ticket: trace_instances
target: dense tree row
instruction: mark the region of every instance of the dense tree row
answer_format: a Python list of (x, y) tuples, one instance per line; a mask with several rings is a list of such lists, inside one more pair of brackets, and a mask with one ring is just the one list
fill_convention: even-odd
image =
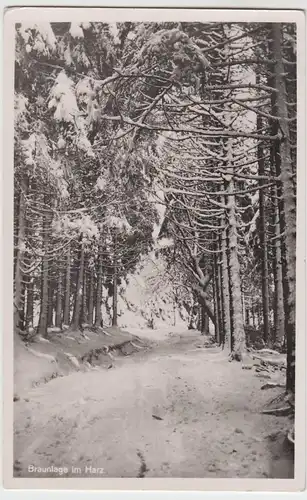
[[(173, 243), (161, 251), (168, 262), (169, 279), (177, 290), (189, 288), (191, 313), (198, 312), (201, 331), (208, 331), (210, 321), (214, 325), (216, 340), (230, 350), (234, 359), (241, 359), (246, 346), (246, 329), (249, 324), (262, 331), (264, 343), (279, 341), (287, 346), (288, 364), (287, 382), (289, 390), (294, 391), (296, 202), (296, 84), (295, 25), (266, 24), (130, 23), (111, 25), (100, 23), (59, 23), (16, 26), (15, 113), (15, 329), (24, 332), (35, 326), (41, 335), (46, 335), (48, 326), (79, 328), (84, 323), (100, 326), (104, 288), (113, 298), (112, 322), (117, 323), (117, 291), (122, 279), (136, 268), (141, 256), (153, 247), (153, 230), (158, 220), (157, 205), (164, 205), (165, 217), (159, 234)], [(38, 312), (38, 326), (33, 319)]]

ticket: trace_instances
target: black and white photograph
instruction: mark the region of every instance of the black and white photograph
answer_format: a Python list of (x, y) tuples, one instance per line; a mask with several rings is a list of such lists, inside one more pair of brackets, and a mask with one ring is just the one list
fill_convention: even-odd
[(305, 109), (298, 107), (298, 25), (294, 17), (238, 16), (184, 15), (123, 15), (116, 17), (66, 14), (48, 18), (37, 11), (36, 16), (22, 16), (14, 22), (14, 110), (12, 250), (13, 332), (13, 479), (139, 479), (139, 489), (147, 478), (254, 479), (295, 479), (297, 441), (305, 438), (296, 430), (297, 385), (303, 383), (296, 374), (296, 339), (305, 332), (297, 329), (297, 238), (299, 169), (305, 169), (304, 159), (299, 162), (298, 117)]

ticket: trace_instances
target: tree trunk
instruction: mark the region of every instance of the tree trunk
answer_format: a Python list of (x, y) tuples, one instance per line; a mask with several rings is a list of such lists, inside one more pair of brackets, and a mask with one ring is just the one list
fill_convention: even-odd
[(176, 297), (174, 297), (173, 304), (173, 326), (177, 325), (176, 324)]
[[(284, 231), (284, 209), (282, 197), (282, 192), (280, 182), (272, 187), (273, 222), (274, 231), (273, 252), (274, 256), (273, 261), (274, 289), (274, 340), (278, 339), (285, 341), (285, 315), (283, 286), (283, 282), (286, 271), (284, 254), (285, 256), (284, 240), (281, 238)], [(280, 176), (280, 151), (279, 142), (275, 141), (271, 146), (270, 157), (271, 174), (274, 178)], [(271, 100), (272, 110), (272, 114), (276, 115), (276, 94), (272, 92)], [(271, 127), (272, 135), (277, 135), (279, 129), (278, 124), (275, 120), (272, 120)], [(268, 85), (274, 86), (275, 82), (270, 76), (268, 79)]]
[(208, 336), (209, 334), (209, 317), (204, 306), (201, 306), (201, 334), (204, 335)]
[(234, 193), (234, 182), (232, 172), (233, 168), (232, 163), (232, 146), (231, 141), (228, 141), (227, 150), (227, 162), (228, 160), (227, 170), (228, 174), (227, 179), (227, 189), (228, 199), (227, 208), (229, 231), (228, 230), (229, 252), (230, 282), (232, 302), (233, 337), (232, 356), (234, 359), (241, 360), (246, 347), (246, 343), (243, 317), (242, 304), (241, 289), (240, 266), (238, 256), (237, 222), (236, 219), (236, 202)]
[[(280, 340), (285, 340), (285, 313), (284, 308), (283, 285), (282, 255), (281, 248), (281, 236), (278, 211), (278, 206), (274, 207), (275, 215), (275, 242), (274, 246), (275, 252), (275, 267), (274, 265), (275, 273), (274, 279), (275, 289), (275, 327), (276, 337)], [(276, 192), (277, 195), (277, 189)]]
[(34, 280), (30, 279), (27, 284), (27, 291), (26, 312), (26, 316), (25, 323), (26, 321), (25, 327), (26, 331), (33, 327), (34, 307)]
[(24, 307), (23, 298), (23, 280), (22, 265), (24, 260), (25, 244), (26, 215), (26, 198), (28, 187), (28, 178), (23, 174), (20, 181), (19, 211), (18, 216), (18, 234), (17, 239), (16, 260), (14, 282), (15, 286), (14, 301), (14, 327), (17, 333), (18, 332), (22, 318), (22, 312)]
[(94, 271), (93, 267), (91, 267), (90, 272), (90, 278), (88, 290), (88, 322), (91, 326), (93, 324), (94, 304)]
[(105, 304), (106, 316), (108, 319), (110, 323), (112, 320), (112, 313), (111, 308), (109, 304), (109, 297), (108, 294), (105, 298), (104, 304)]
[(118, 292), (117, 290), (118, 286), (117, 282), (118, 278), (117, 261), (117, 238), (115, 234), (114, 241), (114, 258), (113, 279), (113, 293), (112, 322), (112, 326), (117, 326), (117, 319), (118, 313), (117, 309), (118, 301)]
[(82, 323), (88, 323), (88, 318), (87, 299), (87, 290), (88, 288), (87, 283), (87, 279), (86, 266), (84, 266), (84, 276), (83, 283), (82, 302)]
[(204, 323), (203, 330), (205, 335), (209, 335), (210, 334), (209, 325), (209, 315), (206, 313), (204, 317)]
[(64, 308), (63, 320), (63, 324), (68, 326), (69, 324), (70, 326), (70, 289), (71, 281), (70, 283), (71, 278), (70, 273), (71, 275), (71, 261), (70, 248), (70, 244), (67, 249), (66, 265), (65, 286)]
[(97, 280), (96, 294), (95, 313), (95, 324), (96, 328), (101, 326), (102, 316), (101, 312), (102, 298), (102, 286), (103, 270), (102, 261), (103, 263), (103, 258), (102, 254), (103, 250), (102, 244), (100, 242), (99, 248), (98, 259)]
[(249, 308), (246, 308), (245, 313), (245, 324), (248, 326), (250, 326), (250, 312)]
[(295, 391), (295, 326), (296, 322), (295, 313), (295, 298), (296, 244), (296, 213), (295, 190), (292, 168), (291, 155), (290, 135), (288, 117), (286, 88), (285, 83), (285, 70), (283, 62), (282, 45), (282, 31), (280, 23), (274, 23), (272, 26), (272, 34), (275, 63), (275, 83), (277, 92), (276, 99), (276, 109), (279, 120), (279, 124), (282, 136), (280, 142), (280, 150), (281, 172), (280, 177), (282, 189), (284, 208), (285, 232), (285, 254), (286, 270), (284, 284), (285, 310), (285, 327), (287, 339), (287, 390), (291, 392)]
[[(44, 337), (48, 336), (47, 335), (48, 311), (48, 302), (49, 296), (48, 292), (49, 280), (49, 264), (48, 260), (49, 240), (49, 219), (47, 211), (43, 217), (43, 245), (42, 249), (43, 253), (42, 263), (41, 278), (41, 296), (40, 311), (38, 327), (38, 334)], [(47, 205), (46, 198), (45, 199), (45, 205)]]
[(255, 309), (256, 315), (256, 324), (258, 329), (260, 329), (261, 324), (260, 319), (261, 316), (260, 311), (260, 306), (258, 302), (256, 305), (256, 311)]
[[(214, 311), (212, 311), (210, 303), (208, 299), (207, 293), (205, 291), (206, 287), (202, 289), (201, 289), (199, 285), (193, 287), (198, 297), (199, 302), (201, 303), (204, 309), (211, 320), (215, 328), (216, 324), (216, 321), (214, 313)], [(191, 316), (189, 325), (192, 330), (192, 324), (194, 321), (195, 314), (194, 310), (194, 306), (193, 305), (192, 312), (192, 316)]]
[(21, 284), (21, 296), (19, 314), (19, 331), (21, 332), (25, 332), (25, 302), (26, 286), (26, 282), (23, 280)]
[(199, 310), (199, 316), (197, 328), (201, 333), (201, 335), (205, 335), (205, 322), (206, 312), (205, 307), (201, 304), (200, 303)]
[(83, 235), (81, 234), (79, 241), (80, 248), (79, 249), (79, 263), (78, 268), (76, 288), (75, 292), (74, 309), (73, 314), (72, 325), (73, 329), (78, 330), (81, 325), (81, 319), (82, 297), (83, 286), (84, 272), (84, 250)]
[(202, 311), (204, 311), (204, 308), (203, 308), (200, 303), (198, 306), (197, 321), (196, 329), (200, 331), (202, 331)]
[(231, 353), (233, 349), (234, 337), (233, 339), (234, 331), (234, 319), (233, 306), (232, 285), (230, 270), (230, 255), (229, 234), (229, 226), (228, 224), (227, 237), (227, 256), (228, 274), (229, 292), (229, 296), (230, 318), (230, 326), (229, 345), (229, 349)]
[[(14, 264), (13, 268), (14, 284), (14, 294), (15, 292), (15, 287), (16, 269), (18, 253), (18, 248), (19, 228), (20, 206), (21, 191), (19, 189), (18, 191), (14, 188), (14, 222), (14, 231), (13, 229), (14, 236), (13, 240), (14, 244)], [(15, 305), (14, 307), (14, 318), (15, 316)], [(14, 296), (14, 305), (15, 303), (15, 294)], [(15, 317), (14, 320), (15, 322)]]
[(49, 280), (48, 297), (48, 312), (47, 327), (53, 327), (54, 325), (53, 321), (54, 305), (54, 288), (53, 283), (50, 278)]
[[(260, 225), (259, 230), (259, 234), (261, 254), (262, 286), (262, 296), (263, 318), (263, 338), (266, 343), (269, 337), (269, 282), (268, 263), (267, 242), (266, 223), (265, 200), (264, 190), (262, 187), (265, 181), (261, 180), (259, 182), (259, 221)], [(261, 142), (259, 140), (257, 150), (258, 158), (258, 176), (265, 176), (264, 150)], [(261, 133), (263, 125), (261, 116), (257, 115), (257, 127), (258, 133)]]
[[(274, 236), (274, 241), (273, 245), (274, 255), (273, 264), (274, 286), (274, 339), (285, 340), (285, 315), (284, 308), (283, 285), (283, 269), (281, 233), (281, 228), (278, 201), (278, 190), (276, 184), (272, 190), (272, 199), (274, 215), (273, 214)], [(274, 158), (271, 159), (271, 174), (276, 177), (277, 174), (273, 162)], [(277, 159), (279, 162), (279, 154)]]
[(217, 260), (217, 256), (218, 255), (214, 254), (214, 266), (213, 271), (214, 269), (213, 284), (214, 308), (215, 320), (215, 338), (217, 343), (220, 344), (220, 313), (219, 306), (220, 308), (219, 292), (218, 277)]
[[(224, 315), (223, 308), (223, 296), (222, 275), (222, 261), (219, 253), (219, 257), (217, 259), (217, 287), (219, 306), (219, 322), (220, 340), (220, 344), (224, 342), (223, 320)], [(221, 248), (221, 245), (218, 247)]]
[(255, 312), (255, 308), (254, 303), (252, 303), (251, 310), (252, 320), (252, 324), (255, 329), (256, 327), (256, 323)]
[(195, 298), (193, 298), (191, 302), (191, 305), (189, 313), (188, 329), (194, 329), (194, 316), (195, 302)]
[[(227, 237), (226, 218), (224, 215), (221, 219), (221, 223), (223, 227), (221, 238), (222, 262), (222, 289), (223, 311), (223, 344), (226, 345), (229, 350), (231, 350), (231, 331), (230, 308), (230, 302), (229, 279), (228, 261), (227, 252)], [(224, 196), (221, 203), (225, 203), (225, 198)]]
[(62, 280), (63, 278), (62, 273), (62, 269), (59, 269), (57, 286), (56, 303), (55, 324), (56, 327), (61, 328), (62, 328)]
[(44, 337), (47, 336), (47, 332), (48, 310), (48, 258), (44, 255), (42, 264), (41, 281), (41, 294), (40, 313), (38, 327), (38, 334)]

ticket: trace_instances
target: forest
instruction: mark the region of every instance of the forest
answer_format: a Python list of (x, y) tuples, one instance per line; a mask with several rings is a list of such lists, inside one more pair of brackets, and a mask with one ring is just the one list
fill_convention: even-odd
[[(101, 312), (105, 293), (113, 299), (108, 318), (114, 327), (118, 324), (118, 294), (127, 276), (135, 271), (142, 257), (154, 249), (167, 264), (166, 278), (172, 285), (177, 305), (184, 303), (187, 311), (197, 317), (197, 328), (205, 335), (212, 326), (216, 343), (228, 351), (231, 359), (240, 361), (247, 348), (248, 332), (256, 331), (262, 346), (281, 350), (287, 354), (287, 392), (295, 393), (295, 302), (296, 216), (296, 25), (292, 23), (141, 23), (63, 22), (16, 24), (15, 54), (14, 217), (14, 330), (24, 340), (37, 335), (46, 338), (51, 327), (60, 331), (81, 330), (86, 326), (99, 330), (107, 320)], [(155, 250), (155, 240), (165, 243)]]

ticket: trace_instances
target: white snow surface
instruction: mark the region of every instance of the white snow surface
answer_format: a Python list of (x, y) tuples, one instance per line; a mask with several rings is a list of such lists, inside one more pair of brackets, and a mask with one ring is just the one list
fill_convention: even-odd
[(33, 46), (27, 44), (27, 52), (31, 52), (32, 48), (38, 52), (42, 53), (47, 55), (50, 51), (54, 51), (56, 47), (56, 39), (51, 26), (50, 22), (44, 22), (36, 23), (30, 22), (28, 23), (22, 23), (19, 32), (26, 43), (28, 43), (31, 37), (32, 30), (35, 30), (35, 34)]

